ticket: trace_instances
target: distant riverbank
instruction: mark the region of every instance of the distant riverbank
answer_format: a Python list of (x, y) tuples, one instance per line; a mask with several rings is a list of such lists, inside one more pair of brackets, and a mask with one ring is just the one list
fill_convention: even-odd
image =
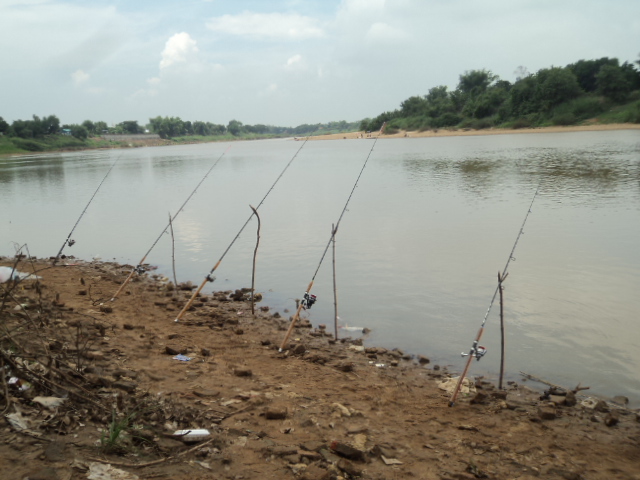
[[(391, 134), (383, 134), (381, 138), (406, 138), (429, 137), (465, 136), (486, 135), (517, 134), (542, 133), (555, 133), (589, 131), (628, 130), (632, 129), (636, 130), (640, 130), (640, 124), (626, 123), (622, 124), (598, 124), (575, 126), (560, 126), (516, 129), (496, 128), (492, 128), (479, 130), (467, 129), (438, 129), (422, 131), (401, 131)], [(373, 132), (369, 135), (361, 131), (359, 132), (354, 132), (314, 136), (309, 140), (332, 140), (366, 138), (377, 136), (377, 132)], [(299, 140), (305, 137), (298, 137)]]

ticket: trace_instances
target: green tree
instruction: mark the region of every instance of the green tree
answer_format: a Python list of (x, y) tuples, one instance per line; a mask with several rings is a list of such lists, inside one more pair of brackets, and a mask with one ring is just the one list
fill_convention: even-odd
[(70, 126), (71, 131), (71, 135), (76, 138), (83, 141), (87, 139), (89, 134), (87, 128), (82, 125), (79, 125), (75, 124)]
[(81, 125), (87, 130), (90, 135), (95, 135), (96, 131), (96, 127), (94, 123), (90, 120), (85, 120)]
[(578, 62), (568, 65), (567, 68), (573, 72), (582, 90), (588, 93), (596, 91), (597, 87), (596, 80), (596, 76), (601, 68), (606, 65), (618, 66), (618, 59), (612, 58), (604, 57), (596, 60), (579, 60)]
[(0, 133), (5, 134), (9, 131), (10, 126), (1, 116), (0, 118)]
[(243, 126), (242, 122), (240, 122), (236, 120), (232, 120), (228, 123), (227, 127), (227, 131), (233, 135), (236, 136), (240, 134), (242, 132)]
[(548, 111), (555, 106), (565, 101), (570, 100), (580, 95), (581, 89), (579, 84), (575, 75), (570, 69), (566, 68), (553, 67), (548, 69), (541, 69), (536, 73), (535, 78), (537, 84), (535, 94), (536, 100), (540, 109)]
[(631, 91), (631, 84), (627, 79), (623, 70), (619, 67), (611, 65), (603, 65), (596, 76), (597, 92), (611, 99), (616, 102), (623, 102)]
[(139, 126), (137, 121), (124, 121), (116, 125), (116, 130), (121, 133), (126, 134), (136, 134), (143, 133), (144, 129), (140, 126)]

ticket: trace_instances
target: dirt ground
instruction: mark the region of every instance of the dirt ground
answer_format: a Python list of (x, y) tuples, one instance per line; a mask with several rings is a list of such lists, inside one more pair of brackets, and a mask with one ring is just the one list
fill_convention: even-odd
[[(455, 374), (402, 351), (363, 346), (360, 334), (337, 341), (326, 331), (303, 320), (295, 330), (285, 352), (278, 352), (292, 312), (277, 312), (258, 302), (253, 316), (246, 291), (218, 292), (197, 298), (191, 310), (177, 324), (174, 320), (193, 290), (189, 283), (177, 287), (150, 271), (133, 280), (114, 302), (109, 301), (132, 267), (106, 263), (87, 263), (68, 258), (52, 268), (50, 261), (21, 259), (17, 267), (21, 272), (36, 272), (40, 278), (0, 284), (0, 478), (37, 480), (166, 478), (171, 479), (436, 479), (440, 480), (493, 479), (640, 479), (640, 427), (638, 411), (584, 397), (585, 391), (557, 390), (543, 395), (544, 385), (512, 384), (502, 391), (479, 378), (471, 382), (476, 391), (461, 395), (455, 407), (448, 407), (450, 395), (439, 386)], [(12, 265), (16, 260), (0, 257), (0, 265)]]

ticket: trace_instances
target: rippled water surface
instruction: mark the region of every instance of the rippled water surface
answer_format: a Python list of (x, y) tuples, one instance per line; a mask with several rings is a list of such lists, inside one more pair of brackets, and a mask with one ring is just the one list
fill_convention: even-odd
[[(640, 406), (640, 358), (637, 354), (640, 323), (640, 133), (628, 131), (378, 140), (341, 222), (335, 245), (340, 323), (373, 329), (366, 342), (429, 356), (433, 362), (458, 370), (464, 365), (459, 352), (468, 351), (495, 292), (498, 272), (504, 268), (537, 187), (539, 191), (516, 249), (505, 284), (506, 364), (510, 379), (518, 379), (520, 370), (569, 387), (581, 383), (600, 395), (627, 395), (635, 406)], [(374, 141), (363, 139), (301, 143), (291, 140), (234, 142), (175, 221), (177, 280), (201, 282), (251, 215), (250, 205), (258, 205), (287, 164), (294, 159), (260, 208), (262, 227), (256, 285), (265, 295), (265, 302), (280, 311), (292, 308), (310, 281)], [(0, 160), (0, 254), (11, 255), (15, 244), (27, 243), (32, 254), (39, 256), (55, 255), (111, 165), (118, 160), (74, 232), (75, 245), (64, 252), (88, 259), (94, 256), (136, 264), (167, 225), (169, 212), (175, 213), (215, 161), (227, 150), (228, 143), (17, 157)], [(216, 270), (216, 290), (249, 286), (257, 223), (252, 220)], [(307, 314), (313, 323), (333, 324), (332, 261), (330, 249), (312, 286), (319, 301)], [(472, 374), (496, 375), (500, 364), (498, 304), (489, 313), (482, 343), (489, 349), (482, 361), (472, 365)], [(147, 259), (168, 276), (171, 270), (171, 237), (164, 234)]]

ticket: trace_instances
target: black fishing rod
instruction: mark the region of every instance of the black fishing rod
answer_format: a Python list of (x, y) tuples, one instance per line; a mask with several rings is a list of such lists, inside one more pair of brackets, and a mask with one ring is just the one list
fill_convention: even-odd
[[(193, 294), (175, 319), (175, 322), (179, 322), (187, 311), (191, 306), (195, 299), (200, 293), (208, 281), (209, 282), (213, 282), (215, 278), (213, 274), (219, 266), (222, 261), (233, 245), (238, 239), (243, 231), (251, 220), (254, 215), (253, 211), (247, 220), (227, 247), (217, 262), (206, 276), (198, 288)], [(255, 209), (257, 211), (275, 187), (286, 171), (298, 155), (311, 136), (307, 136), (305, 140), (281, 172)]]
[(100, 183), (74, 225), (69, 234), (62, 245), (58, 253), (52, 263), (54, 266), (58, 261), (64, 249), (67, 245), (72, 246), (76, 243), (71, 237), (76, 228), (104, 182), (111, 172), (119, 160), (122, 156), (122, 152), (116, 159), (107, 172)]
[[(486, 348), (479, 345), (485, 326), (488, 316), (495, 301), (496, 297), (502, 286), (501, 281), (499, 281), (488, 308), (484, 316), (481, 326), (468, 354), (461, 354), (468, 357), (462, 374), (459, 378), (449, 403), (450, 408), (454, 406), (461, 387), (465, 377), (469, 370), (472, 359), (474, 358), (478, 361), (483, 357), (486, 352)], [(520, 239), (524, 232), (524, 227), (531, 212), (531, 209), (538, 194), (541, 184), (541, 180), (534, 194), (528, 210), (512, 248), (504, 268), (502, 272), (499, 276), (500, 280), (506, 278), (508, 268), (511, 261), (515, 260), (514, 253)]]
[(124, 288), (129, 282), (135, 273), (141, 274), (144, 273), (144, 269), (143, 264), (150, 253), (170, 227), (175, 219), (181, 212), (214, 168), (230, 149), (232, 145), (229, 145), (225, 151), (221, 154), (208, 170), (193, 190), (173, 217), (170, 217), (169, 222), (156, 239), (144, 255), (138, 264), (131, 272), (110, 300), (113, 301), (117, 298)]
[(338, 230), (341, 221), (347, 209), (349, 203), (351, 199), (370, 158), (378, 139), (383, 132), (386, 122), (384, 122), (381, 127), (379, 132), (375, 139), (349, 195), (342, 211), (332, 231), (329, 239), (317, 267), (298, 307), (296, 312), (292, 318), (291, 323), (278, 351), (282, 352), (285, 347), (288, 340), (299, 317), (302, 309), (310, 309), (312, 305), (316, 302), (316, 296), (309, 293), (310, 292), (321, 266)]

